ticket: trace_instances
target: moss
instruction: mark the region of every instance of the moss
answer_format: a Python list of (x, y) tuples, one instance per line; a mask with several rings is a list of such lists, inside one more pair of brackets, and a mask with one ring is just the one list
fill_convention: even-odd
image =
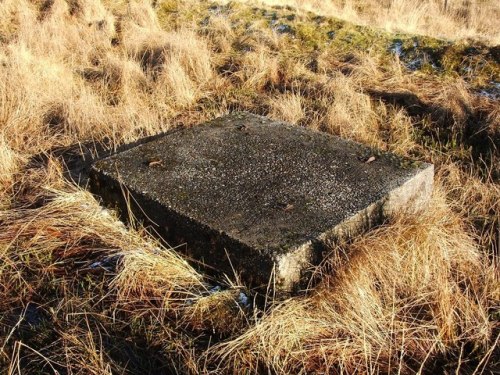
[(338, 28), (332, 41), (332, 48), (345, 52), (356, 50), (363, 51), (375, 51), (381, 54), (387, 54), (388, 34), (381, 32), (372, 30), (368, 28), (363, 28), (345, 23), (342, 28)]
[(472, 45), (468, 42), (460, 42), (454, 43), (434, 38), (401, 34), (395, 34), (393, 39), (387, 46), (387, 50), (394, 54), (394, 47), (396, 43), (400, 44), (400, 58), (403, 64), (408, 68), (412, 70), (419, 70), (424, 73), (428, 74), (448, 76), (454, 77), (458, 75), (464, 78), (474, 87), (480, 86), (486, 82), (493, 81), (498, 79), (500, 71), (499, 63), (495, 59), (491, 48), (478, 44)]
[(161, 26), (165, 30), (175, 30), (185, 25), (198, 24), (204, 20), (210, 13), (209, 11), (211, 3), (204, 1), (197, 2), (197, 6), (189, 6), (181, 0), (168, 0), (162, 3), (157, 10), (157, 16)]
[(317, 49), (325, 43), (327, 38), (326, 33), (322, 33), (320, 29), (315, 25), (311, 23), (307, 23), (300, 23), (295, 27), (296, 32), (296, 36), (302, 40), (306, 47)]

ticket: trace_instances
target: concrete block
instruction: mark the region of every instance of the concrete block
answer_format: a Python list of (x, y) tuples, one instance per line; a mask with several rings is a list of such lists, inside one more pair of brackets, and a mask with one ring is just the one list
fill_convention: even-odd
[(186, 244), (184, 250), (188, 256), (231, 276), (234, 270), (251, 286), (266, 286), (272, 274), (278, 291), (288, 293), (304, 286), (311, 266), (322, 260), (323, 243), (351, 237), (381, 221), (393, 211), (404, 210), (417, 211), (425, 205), (431, 195), (433, 183), (433, 165), (401, 158), (391, 153), (380, 152), (348, 140), (243, 112), (237, 112), (200, 126), (172, 131), (153, 140), (96, 162), (91, 170), (91, 188), (109, 205), (119, 208), (126, 215), (128, 208), (171, 245)]

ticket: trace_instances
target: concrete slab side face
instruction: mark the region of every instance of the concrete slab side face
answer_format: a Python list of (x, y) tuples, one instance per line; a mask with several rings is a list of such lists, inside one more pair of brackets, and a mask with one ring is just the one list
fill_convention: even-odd
[(255, 286), (268, 283), (270, 275), (274, 272), (278, 288), (283, 291), (291, 291), (299, 287), (308, 266), (319, 261), (321, 244), (332, 239), (352, 236), (381, 219), (393, 210), (418, 208), (427, 201), (432, 191), (433, 165), (412, 162), (387, 153), (377, 153), (367, 147), (326, 134), (270, 120), (260, 116), (238, 112), (196, 127), (174, 131), (149, 142), (96, 162), (91, 172), (91, 188), (109, 204), (124, 209), (126, 204), (123, 191), (130, 193), (130, 206), (139, 217), (145, 218), (170, 245), (185, 243), (187, 255), (231, 275), (233, 266), (245, 281)]

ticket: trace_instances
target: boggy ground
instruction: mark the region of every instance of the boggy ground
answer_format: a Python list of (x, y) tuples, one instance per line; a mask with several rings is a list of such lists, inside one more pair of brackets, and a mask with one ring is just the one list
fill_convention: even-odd
[[(498, 96), (499, 68), (498, 48), (490, 41), (448, 41), (414, 35), (389, 33), (290, 8), (204, 1), (146, 1), (52, 0), (46, 1), (3, 0), (0, 6), (0, 371), (7, 374), (224, 373), (495, 373), (499, 364), (499, 303), (498, 260), (499, 234), (500, 120)], [(67, 179), (62, 153), (93, 153), (92, 143), (114, 147), (179, 126), (191, 126), (232, 110), (246, 110), (331, 133), (437, 165), (437, 187), (430, 209), (415, 217), (401, 213), (382, 226), (347, 243), (331, 248), (325, 263), (316, 270), (315, 287), (285, 302), (275, 302), (270, 295), (265, 305), (253, 306), (251, 294), (234, 274), (218, 281), (201, 274), (172, 249), (164, 248), (137, 224), (126, 227), (79, 185)]]

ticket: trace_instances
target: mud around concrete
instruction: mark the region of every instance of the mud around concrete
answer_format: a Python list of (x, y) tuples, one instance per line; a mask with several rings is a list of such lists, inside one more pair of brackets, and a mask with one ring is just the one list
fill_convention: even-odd
[(196, 127), (178, 130), (95, 163), (91, 172), (91, 188), (108, 204), (126, 213), (127, 202), (132, 211), (171, 245), (186, 244), (185, 250), (188, 256), (230, 275), (235, 271), (251, 286), (266, 285), (273, 274), (278, 290), (290, 292), (304, 285), (309, 267), (321, 261), (321, 245), (328, 241), (352, 236), (372, 225), (381, 222), (390, 211), (403, 209), (418, 210), (431, 195), (433, 180), (433, 166), (404, 159), (392, 154), (379, 152), (347, 140), (246, 113), (238, 112)]

